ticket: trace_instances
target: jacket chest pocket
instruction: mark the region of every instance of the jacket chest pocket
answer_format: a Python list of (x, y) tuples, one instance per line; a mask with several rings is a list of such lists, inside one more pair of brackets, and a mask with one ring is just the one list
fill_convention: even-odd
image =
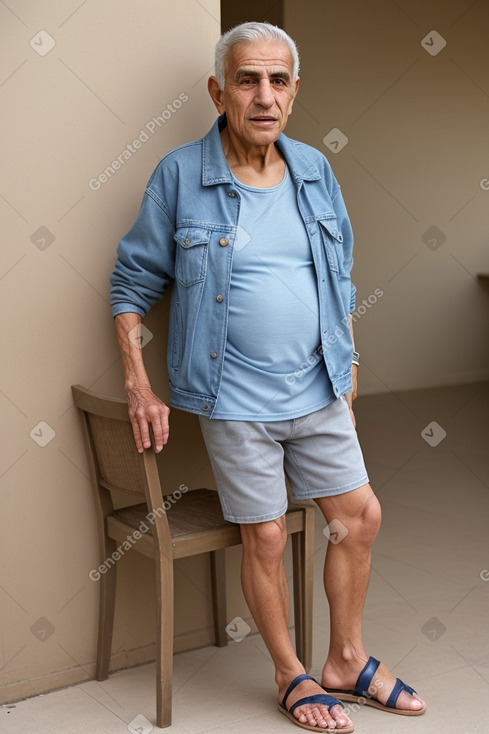
[(339, 264), (342, 260), (343, 250), (343, 237), (338, 228), (336, 217), (318, 219), (318, 223), (321, 234), (323, 244), (326, 251), (327, 258), (330, 269), (334, 272), (339, 272)]
[(184, 286), (188, 287), (201, 282), (205, 279), (207, 260), (208, 245), (211, 231), (195, 227), (183, 227), (176, 230), (174, 237), (177, 244), (175, 259), (175, 278)]

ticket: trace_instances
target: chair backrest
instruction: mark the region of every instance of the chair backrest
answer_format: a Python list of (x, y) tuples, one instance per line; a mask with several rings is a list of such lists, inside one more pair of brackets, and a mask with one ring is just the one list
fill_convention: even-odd
[(107, 489), (140, 496), (146, 500), (144, 486), (141, 481), (141, 466), (135, 445), (128, 413), (127, 401), (95, 395), (79, 385), (72, 387), (75, 403), (82, 413), (89, 440), (89, 448), (96, 465), (97, 480)]
[(96, 395), (80, 385), (76, 385), (71, 387), (75, 404), (83, 417), (84, 438), (88, 456), (91, 479), (99, 522), (103, 525), (105, 517), (114, 511), (111, 491), (139, 497), (146, 502), (149, 511), (159, 510), (155, 524), (159, 543), (171, 542), (168, 521), (163, 508), (163, 497), (154, 450), (149, 448), (142, 453), (137, 452), (129, 417), (127, 401)]

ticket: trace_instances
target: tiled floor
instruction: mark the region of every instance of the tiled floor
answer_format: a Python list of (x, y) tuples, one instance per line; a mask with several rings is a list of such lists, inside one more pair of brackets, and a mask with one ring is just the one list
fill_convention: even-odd
[[(359, 398), (357, 406), (358, 427), (372, 482), (383, 505), (384, 521), (375, 549), (371, 581), (365, 612), (364, 635), (368, 652), (385, 661), (394, 673), (419, 690), (428, 702), (428, 713), (418, 718), (395, 716), (364, 707), (352, 715), (358, 733), (485, 734), (489, 733), (489, 537), (488, 530), (489, 508), (488, 434), (489, 384)], [(260, 637), (249, 636), (238, 644), (232, 641), (226, 648), (207, 648), (175, 656), (173, 734), (234, 734), (300, 731), (276, 711), (272, 665)], [(15, 734), (81, 734), (85, 732), (120, 734), (128, 731), (155, 732), (154, 723), (154, 666), (148, 665), (116, 673), (102, 684), (94, 681), (0, 708), (0, 731)], [(321, 556), (324, 550), (323, 524), (318, 514), (313, 675), (319, 673), (328, 641), (328, 620), (321, 587)]]

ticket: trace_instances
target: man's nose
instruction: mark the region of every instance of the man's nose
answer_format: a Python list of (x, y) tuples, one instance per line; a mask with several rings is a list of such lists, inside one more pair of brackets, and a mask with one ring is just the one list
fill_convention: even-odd
[(274, 103), (274, 98), (271, 85), (269, 79), (261, 79), (258, 84), (256, 88), (256, 95), (255, 99), (258, 104), (264, 107), (271, 107)]

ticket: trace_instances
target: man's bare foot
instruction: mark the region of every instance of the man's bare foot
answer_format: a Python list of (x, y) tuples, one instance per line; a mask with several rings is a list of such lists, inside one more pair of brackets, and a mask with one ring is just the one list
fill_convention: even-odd
[[(352, 723), (348, 716), (345, 714), (343, 706), (335, 705), (330, 707), (319, 702), (315, 703), (307, 703), (297, 707), (293, 711), (289, 716), (293, 716), (302, 724), (322, 730), (331, 730), (342, 731), (346, 729), (349, 731), (353, 730)], [(299, 682), (297, 686), (287, 696), (285, 708), (288, 713), (296, 702), (309, 696), (321, 695), (325, 695), (323, 688), (313, 679), (308, 678)], [(279, 703), (282, 709), (282, 703), (289, 684), (279, 688)]]
[[(347, 662), (343, 661), (339, 663), (328, 659), (323, 669), (321, 681), (326, 690), (332, 689), (332, 695), (339, 695), (334, 693), (334, 689), (354, 690), (359, 676), (367, 663), (366, 659), (355, 658)], [(384, 664), (380, 663), (372, 678), (368, 691), (369, 696), (385, 706), (396, 683), (396, 678), (392, 676)], [(423, 713), (426, 708), (426, 704), (416, 692), (412, 694), (403, 689), (397, 699), (395, 706), (396, 710), (414, 715)]]

